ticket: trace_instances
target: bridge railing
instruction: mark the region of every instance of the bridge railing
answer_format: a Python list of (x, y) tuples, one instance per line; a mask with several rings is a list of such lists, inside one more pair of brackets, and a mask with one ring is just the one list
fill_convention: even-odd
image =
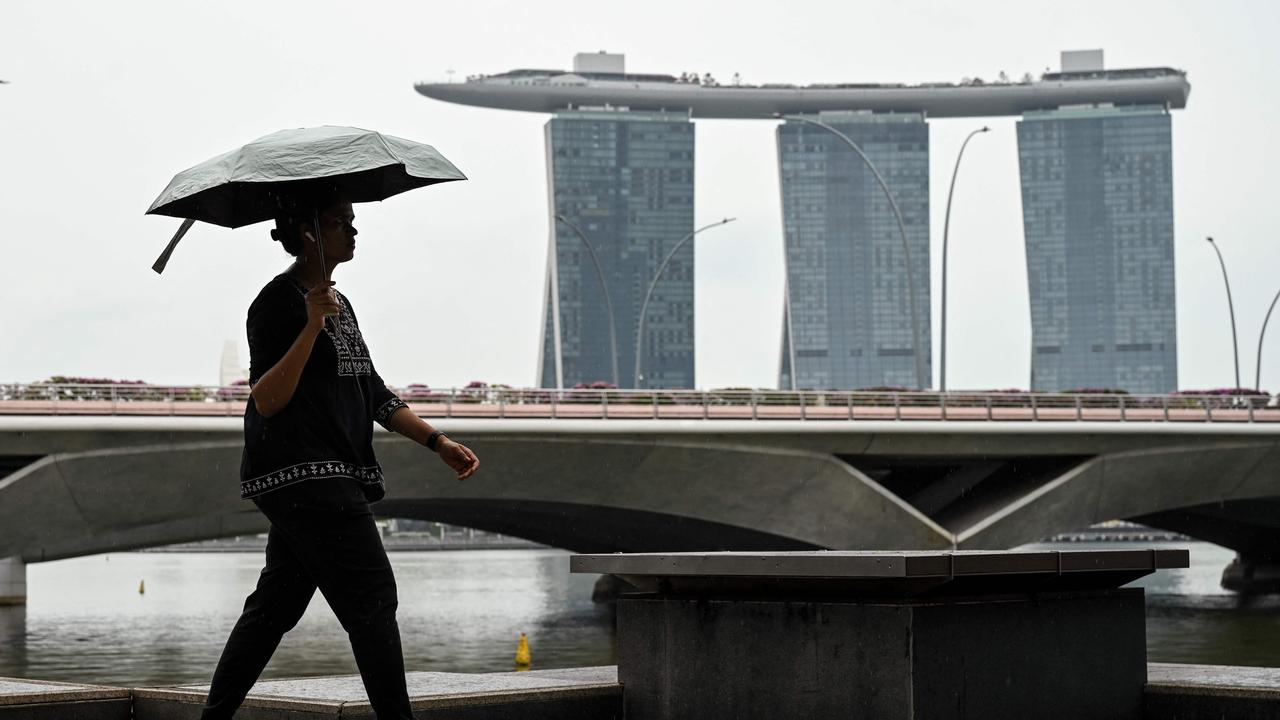
[[(739, 389), (701, 390), (536, 389), (497, 387), (477, 387), (438, 389), (410, 386), (396, 391), (417, 413), (431, 417), (634, 419), (860, 420), (1204, 422), (1280, 422), (1280, 398), (1266, 395), (1138, 395), (1103, 393), (957, 392), (869, 391), (786, 391)], [(63, 415), (241, 415), (250, 391), (244, 384), (226, 387), (176, 385), (32, 383), (0, 385), (0, 414)]]

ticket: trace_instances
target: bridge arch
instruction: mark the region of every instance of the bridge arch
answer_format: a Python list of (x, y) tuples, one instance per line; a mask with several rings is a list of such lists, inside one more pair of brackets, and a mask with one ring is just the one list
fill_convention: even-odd
[[(468, 525), (581, 551), (807, 548), (866, 549), (1006, 548), (1108, 519), (1138, 519), (1181, 530), (1246, 552), (1280, 551), (1280, 528), (1245, 510), (1266, 498), (1280, 498), (1280, 428), (1228, 424), (1070, 423), (520, 420), (441, 420), (447, 430), (468, 442), (486, 461), (480, 475), (460, 484), (427, 451), (382, 432), (376, 440), (388, 483), (388, 499), (376, 506), (379, 514)], [(266, 524), (250, 503), (238, 499), (241, 422), (235, 418), (107, 418), (0, 418), (0, 456), (40, 458), (0, 479), (0, 557), (19, 557), (28, 562), (262, 531)]]

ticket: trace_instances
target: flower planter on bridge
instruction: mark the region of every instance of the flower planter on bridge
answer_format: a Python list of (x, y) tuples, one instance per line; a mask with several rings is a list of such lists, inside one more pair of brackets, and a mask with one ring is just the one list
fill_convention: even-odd
[[(397, 391), (419, 415), (438, 418), (513, 418), (716, 420), (1111, 422), (1280, 422), (1280, 400), (1264, 393), (1236, 390), (1188, 394), (1138, 396), (1096, 393), (1058, 394), (1005, 391), (944, 393), (885, 390), (868, 391), (662, 390), (621, 390), (612, 388), (522, 389), (476, 383), (461, 389), (435, 390), (416, 384)], [(250, 391), (245, 383), (226, 387), (160, 386), (121, 382), (90, 384), (47, 383), (0, 385), (0, 415), (171, 415), (216, 416), (242, 414)]]

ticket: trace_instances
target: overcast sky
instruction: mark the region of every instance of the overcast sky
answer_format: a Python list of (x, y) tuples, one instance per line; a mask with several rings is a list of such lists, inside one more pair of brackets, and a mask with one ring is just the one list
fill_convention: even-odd
[[(0, 265), (0, 382), (34, 381), (56, 374), (145, 379), (152, 382), (215, 383), (224, 340), (237, 340), (245, 365), (244, 311), (262, 284), (289, 264), (264, 224), (234, 231), (197, 224), (161, 277), (149, 269), (178, 222), (142, 214), (175, 172), (280, 128), (328, 124), (366, 127), (435, 145), (471, 178), (357, 207), (358, 258), (334, 277), (356, 307), (380, 372), (389, 383), (445, 386), (477, 381), (534, 384), (548, 227), (542, 132), (547, 116), (444, 104), (416, 94), (413, 82), (528, 67), (569, 68), (575, 51), (622, 51), (632, 72), (741, 74), (744, 82), (920, 82), (1056, 70), (1061, 49), (1105, 48), (1107, 67), (1170, 66), (1188, 71), (1192, 91), (1187, 109), (1173, 113), (1174, 179), (1180, 386), (1190, 388), (1232, 385), (1231, 337), (1222, 279), (1205, 235), (1217, 237), (1230, 271), (1240, 332), (1241, 378), (1252, 385), (1260, 324), (1280, 281), (1280, 208), (1274, 182), (1280, 147), (1273, 125), (1280, 114), (1280, 4), (1269, 2), (997, 2), (566, 2), (8, 2), (0, 26), (0, 120), (0, 206), (5, 250)], [(773, 121), (697, 121), (696, 215), (699, 225), (731, 214), (740, 221), (699, 236), (696, 262), (697, 382), (700, 387), (775, 386), (782, 302), (782, 240)], [(987, 122), (994, 131), (971, 142), (957, 187), (952, 218), (950, 387), (1027, 387), (1030, 338), (1014, 118), (930, 121), (935, 355), (938, 351), (938, 269), (945, 195), (957, 149), (968, 131)], [(1280, 390), (1280, 318), (1273, 318), (1262, 366), (1263, 387)]]

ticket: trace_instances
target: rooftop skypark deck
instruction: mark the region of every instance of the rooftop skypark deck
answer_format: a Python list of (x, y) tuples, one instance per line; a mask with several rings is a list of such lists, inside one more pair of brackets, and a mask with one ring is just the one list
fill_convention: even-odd
[(587, 70), (519, 69), (493, 75), (472, 75), (461, 83), (418, 83), (415, 88), (427, 97), (465, 105), (548, 113), (573, 108), (603, 106), (636, 110), (688, 110), (693, 117), (734, 119), (773, 118), (781, 114), (843, 110), (885, 112), (924, 113), (926, 117), (1016, 116), (1031, 111), (1082, 105), (1162, 105), (1175, 109), (1184, 108), (1191, 88), (1184, 72), (1172, 68), (1156, 67), (1045, 73), (1037, 80), (985, 82), (978, 78), (958, 83), (835, 83), (806, 85), (719, 83), (708, 76), (680, 76)]

